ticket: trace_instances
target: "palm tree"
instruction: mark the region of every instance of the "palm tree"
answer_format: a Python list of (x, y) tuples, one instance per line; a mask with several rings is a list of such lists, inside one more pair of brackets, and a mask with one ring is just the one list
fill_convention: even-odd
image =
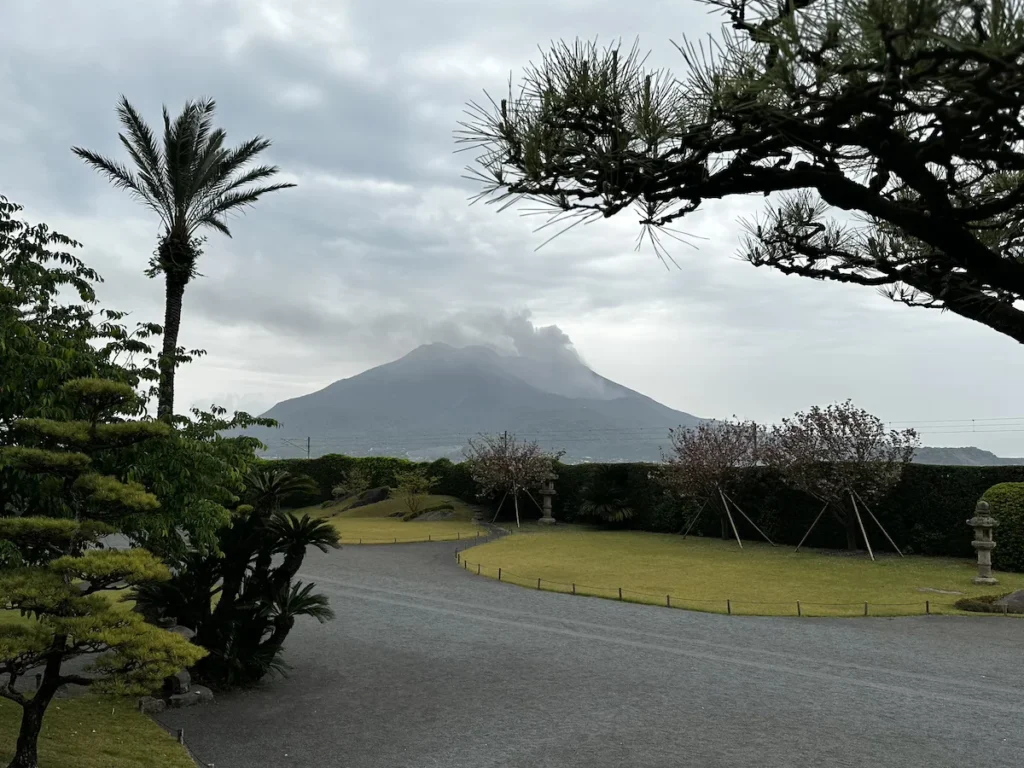
[(261, 184), (280, 170), (275, 166), (245, 167), (272, 143), (259, 135), (230, 150), (224, 146), (226, 135), (222, 128), (213, 129), (215, 103), (211, 98), (188, 102), (173, 122), (165, 106), (163, 110), (164, 126), (163, 145), (158, 146), (154, 132), (123, 95), (116, 110), (125, 132), (118, 134), (135, 168), (77, 146), (71, 150), (91, 166), (108, 177), (117, 188), (125, 189), (159, 216), (163, 229), (147, 274), (152, 277), (162, 273), (165, 280), (165, 312), (162, 349), (159, 364), (158, 417), (168, 419), (173, 415), (175, 370), (179, 352), (177, 347), (183, 296), (187, 284), (196, 274), (196, 264), (201, 251), (197, 231), (209, 227), (230, 237), (226, 216), (256, 202), (265, 193), (296, 186), (290, 183)]

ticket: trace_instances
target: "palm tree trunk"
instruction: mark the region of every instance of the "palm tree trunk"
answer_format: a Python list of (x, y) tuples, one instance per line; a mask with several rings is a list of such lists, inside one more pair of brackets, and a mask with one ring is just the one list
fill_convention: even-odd
[(188, 281), (188, 276), (167, 271), (165, 282), (165, 313), (162, 352), (159, 362), (160, 375), (158, 395), (158, 418), (167, 420), (173, 415), (176, 361), (176, 355), (184, 291)]

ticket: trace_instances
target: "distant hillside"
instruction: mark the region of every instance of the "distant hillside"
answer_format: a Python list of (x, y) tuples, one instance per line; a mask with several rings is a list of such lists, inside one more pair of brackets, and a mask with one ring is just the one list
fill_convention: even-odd
[(334, 383), (316, 392), (279, 403), (264, 414), (281, 422), (281, 429), (246, 430), (269, 445), (268, 456), (285, 457), (306, 456), (306, 436), (313, 456), (331, 453), (408, 456), (415, 459), (460, 458), (467, 439), (482, 432), (510, 431), (525, 439), (537, 439), (546, 449), (565, 450), (567, 461), (658, 461), (670, 427), (697, 425), (701, 419), (665, 406), (652, 399), (598, 375), (576, 359), (568, 357), (551, 361), (501, 354), (484, 346), (457, 348), (442, 343), (419, 347), (400, 359)]
[(988, 451), (973, 447), (944, 448), (940, 447), (921, 447), (916, 453), (914, 459), (915, 463), (943, 465), (990, 466), (1013, 465), (1024, 465), (1024, 457), (1012, 458), (999, 457)]

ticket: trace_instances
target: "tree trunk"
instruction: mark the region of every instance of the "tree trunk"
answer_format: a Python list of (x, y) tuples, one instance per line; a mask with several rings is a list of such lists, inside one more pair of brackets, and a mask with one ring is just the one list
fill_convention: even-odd
[(158, 419), (168, 420), (174, 413), (174, 394), (177, 350), (184, 290), (188, 281), (188, 276), (169, 271), (165, 276), (165, 311), (162, 352), (159, 361), (160, 376), (158, 395)]
[(66, 640), (65, 636), (56, 636), (54, 640), (53, 653), (47, 661), (40, 686), (33, 697), (23, 706), (21, 723), (14, 756), (7, 768), (38, 768), (38, 739), (43, 723), (43, 718), (48, 707), (60, 686), (60, 672)]

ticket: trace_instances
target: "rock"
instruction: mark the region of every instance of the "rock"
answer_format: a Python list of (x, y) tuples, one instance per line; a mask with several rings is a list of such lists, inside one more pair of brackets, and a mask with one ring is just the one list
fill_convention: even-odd
[(994, 602), (994, 604), (1001, 607), (1005, 607), (1008, 613), (1024, 613), (1024, 590), (1018, 590)]
[(148, 696), (138, 699), (138, 708), (141, 713), (146, 714), (157, 714), (162, 712), (166, 709), (166, 705), (164, 701), (153, 697)]
[(385, 486), (377, 488), (370, 489), (364, 492), (350, 505), (349, 509), (352, 509), (380, 502), (386, 500), (389, 496), (390, 492), (390, 488)]
[(191, 683), (190, 673), (186, 670), (182, 670), (176, 674), (165, 679), (165, 691), (172, 696), (186, 694), (190, 691)]
[(196, 685), (187, 693), (173, 695), (168, 698), (168, 705), (172, 708), (181, 708), (194, 706), (200, 704), (209, 703), (214, 700), (214, 696), (211, 690), (202, 686)]
[(214, 699), (214, 694), (209, 688), (199, 685), (193, 685), (191, 689), (190, 693), (195, 695), (198, 699), (198, 703), (211, 703)]
[(191, 629), (182, 625), (176, 625), (169, 628), (168, 631), (177, 634), (190, 641), (195, 637), (196, 633)]

